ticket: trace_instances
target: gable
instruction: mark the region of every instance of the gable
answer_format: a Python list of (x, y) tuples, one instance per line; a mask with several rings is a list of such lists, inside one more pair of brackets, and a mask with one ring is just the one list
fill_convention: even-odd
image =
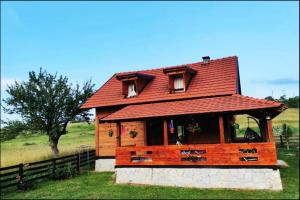
[[(124, 74), (128, 74), (128, 72), (115, 74), (101, 87), (96, 91), (94, 95), (85, 102), (82, 106), (82, 108), (90, 108), (133, 104), (149, 102), (153, 102), (173, 100), (205, 97), (227, 95), (240, 93), (240, 89), (238, 69), (238, 60), (236, 56), (219, 59), (211, 60), (208, 65), (201, 62), (183, 65), (189, 67), (198, 72), (191, 80), (189, 84), (188, 90), (182, 93), (169, 93), (168, 76), (162, 71), (175, 66), (164, 68), (137, 71), (137, 73), (153, 76), (153, 80), (149, 82), (138, 96), (133, 98), (124, 98), (122, 88), (122, 84), (116, 77)], [(182, 65), (176, 67), (182, 67)]]

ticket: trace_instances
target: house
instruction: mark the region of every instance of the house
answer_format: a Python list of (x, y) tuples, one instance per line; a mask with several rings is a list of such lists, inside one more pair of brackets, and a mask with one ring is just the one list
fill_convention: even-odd
[[(276, 148), (272, 132), (272, 119), (286, 109), (286, 106), (278, 102), (263, 100), (242, 95), (239, 72), (238, 58), (235, 56), (212, 60), (207, 56), (200, 62), (176, 66), (115, 74), (83, 104), (82, 109), (96, 108), (96, 171), (116, 171), (116, 183), (130, 183), (204, 188), (236, 188), (281, 190), (282, 186), (277, 161)], [(244, 137), (237, 137), (235, 117), (241, 114), (246, 114), (258, 124), (258, 132), (248, 127)]]

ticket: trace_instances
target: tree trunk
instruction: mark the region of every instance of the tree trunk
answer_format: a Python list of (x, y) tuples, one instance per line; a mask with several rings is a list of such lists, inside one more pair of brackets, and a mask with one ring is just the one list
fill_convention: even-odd
[(54, 157), (58, 157), (59, 153), (58, 146), (57, 148), (58, 142), (58, 140), (54, 139), (53, 141), (53, 138), (50, 142), (50, 146), (52, 151), (52, 153)]

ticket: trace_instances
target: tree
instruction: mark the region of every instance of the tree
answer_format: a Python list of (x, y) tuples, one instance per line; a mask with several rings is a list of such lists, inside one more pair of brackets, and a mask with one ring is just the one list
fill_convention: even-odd
[(264, 98), (266, 99), (264, 100), (268, 100), (275, 101), (275, 100), (272, 96), (268, 96)]
[(1, 127), (1, 131), (0, 140), (1, 142), (9, 140), (16, 138), (19, 134), (23, 133), (28, 129), (27, 125), (23, 122), (18, 120), (7, 121), (7, 122), (1, 120), (1, 124), (6, 125), (3, 127)]
[(66, 77), (54, 75), (48, 73), (41, 69), (37, 75), (34, 71), (29, 72), (29, 80), (26, 82), (16, 82), (8, 87), (6, 91), (10, 96), (3, 101), (10, 107), (4, 109), (5, 112), (10, 113), (15, 113), (20, 114), (31, 130), (40, 132), (48, 135), (50, 146), (54, 156), (58, 156), (59, 152), (57, 145), (61, 136), (67, 133), (66, 129), (68, 122), (79, 116), (87, 121), (89, 121), (90, 114), (85, 110), (80, 109), (80, 107), (93, 93), (94, 84), (92, 84), (90, 80), (84, 83), (81, 90), (78, 84), (73, 88), (72, 84), (68, 83), (68, 78)]

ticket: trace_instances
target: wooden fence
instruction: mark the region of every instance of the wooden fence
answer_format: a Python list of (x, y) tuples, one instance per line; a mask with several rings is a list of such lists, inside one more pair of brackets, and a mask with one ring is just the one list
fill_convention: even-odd
[[(298, 145), (299, 145), (299, 135), (297, 136), (293, 136), (289, 138), (289, 145), (293, 146)], [(286, 141), (284, 137), (282, 137), (282, 141), (281, 142), (280, 136), (275, 136), (274, 138), (277, 145), (283, 145), (281, 144), (282, 142), (285, 147), (286, 145)]]
[(26, 180), (31, 182), (48, 178), (55, 173), (55, 170), (63, 168), (69, 166), (76, 170), (77, 174), (82, 170), (87, 167), (93, 166), (96, 157), (95, 154), (95, 150), (91, 150), (89, 151), (83, 152), (67, 156), (50, 159), (36, 162), (20, 164), (6, 167), (0, 168), (0, 186), (1, 190), (10, 187), (17, 186), (20, 181)]

